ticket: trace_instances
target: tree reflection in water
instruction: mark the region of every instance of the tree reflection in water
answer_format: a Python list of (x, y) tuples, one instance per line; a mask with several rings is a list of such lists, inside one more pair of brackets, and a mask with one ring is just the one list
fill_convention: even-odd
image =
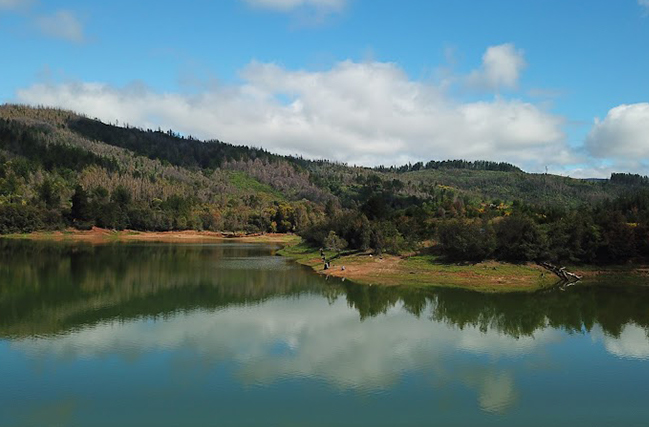
[(164, 316), (180, 311), (223, 308), (232, 305), (259, 304), (271, 298), (291, 298), (306, 294), (321, 295), (332, 301), (342, 297), (359, 313), (361, 320), (384, 314), (393, 307), (401, 306), (415, 317), (425, 317), (460, 328), (477, 327), (482, 331), (495, 330), (513, 337), (532, 336), (536, 331), (549, 327), (574, 332), (591, 331), (596, 324), (609, 336), (618, 338), (628, 323), (649, 330), (649, 290), (641, 287), (607, 285), (570, 287), (566, 290), (529, 294), (486, 294), (450, 289), (362, 286), (330, 279), (326, 281), (306, 269), (274, 255), (275, 246), (244, 244), (189, 245), (183, 244), (118, 244), (95, 246), (89, 244), (17, 241), (0, 241), (0, 336), (9, 337), (57, 333), (106, 320)]

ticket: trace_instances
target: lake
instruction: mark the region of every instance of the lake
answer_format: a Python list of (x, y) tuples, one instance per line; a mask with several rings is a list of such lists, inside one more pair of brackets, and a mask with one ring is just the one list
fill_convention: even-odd
[(576, 286), (527, 295), (485, 295), (449, 289), (417, 289), (368, 287), (326, 278), (275, 254), (278, 246), (232, 243), (202, 244), (112, 244), (102, 245), (0, 241), (0, 426), (549, 426), (647, 426), (649, 422), (649, 288), (614, 285)]

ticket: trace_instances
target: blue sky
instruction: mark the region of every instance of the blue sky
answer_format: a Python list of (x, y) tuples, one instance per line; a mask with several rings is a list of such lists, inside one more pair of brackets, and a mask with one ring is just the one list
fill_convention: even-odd
[(562, 0), (511, 1), (263, 0), (99, 2), (89, 1), (0, 0), (0, 71), (0, 101), (65, 107), (103, 120), (154, 128), (163, 127), (204, 138), (265, 147), (271, 151), (371, 165), (458, 158), (509, 161), (535, 172), (545, 170), (573, 176), (606, 176), (612, 171), (649, 172), (649, 0), (568, 1)]

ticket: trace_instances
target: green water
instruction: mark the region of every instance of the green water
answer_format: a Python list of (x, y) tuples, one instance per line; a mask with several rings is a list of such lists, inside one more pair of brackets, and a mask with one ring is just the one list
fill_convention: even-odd
[(637, 286), (579, 286), (531, 295), (484, 295), (460, 291), (365, 287), (323, 278), (273, 253), (278, 248), (267, 245), (118, 244), (101, 246), (0, 240), (0, 426), (496, 426), (648, 426), (649, 414), (649, 289)]

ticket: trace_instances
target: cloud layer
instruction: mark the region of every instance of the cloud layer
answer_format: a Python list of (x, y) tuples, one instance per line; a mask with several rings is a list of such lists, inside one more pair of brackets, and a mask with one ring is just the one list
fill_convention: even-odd
[[(175, 93), (157, 93), (140, 84), (119, 88), (100, 83), (39, 84), (17, 91), (17, 100), (24, 103), (54, 106), (75, 110), (93, 117), (145, 127), (165, 127), (203, 138), (217, 138), (228, 142), (258, 146), (284, 154), (298, 154), (313, 158), (324, 158), (364, 165), (398, 164), (410, 161), (455, 158), (509, 161), (537, 170), (550, 159), (555, 163), (569, 161), (570, 154), (564, 143), (563, 119), (531, 103), (498, 97), (490, 101), (456, 102), (435, 84), (410, 79), (403, 70), (393, 63), (343, 61), (324, 71), (289, 70), (276, 64), (253, 62), (241, 72), (242, 84), (209, 89), (198, 95)], [(498, 84), (513, 83), (513, 73), (489, 71)]]

